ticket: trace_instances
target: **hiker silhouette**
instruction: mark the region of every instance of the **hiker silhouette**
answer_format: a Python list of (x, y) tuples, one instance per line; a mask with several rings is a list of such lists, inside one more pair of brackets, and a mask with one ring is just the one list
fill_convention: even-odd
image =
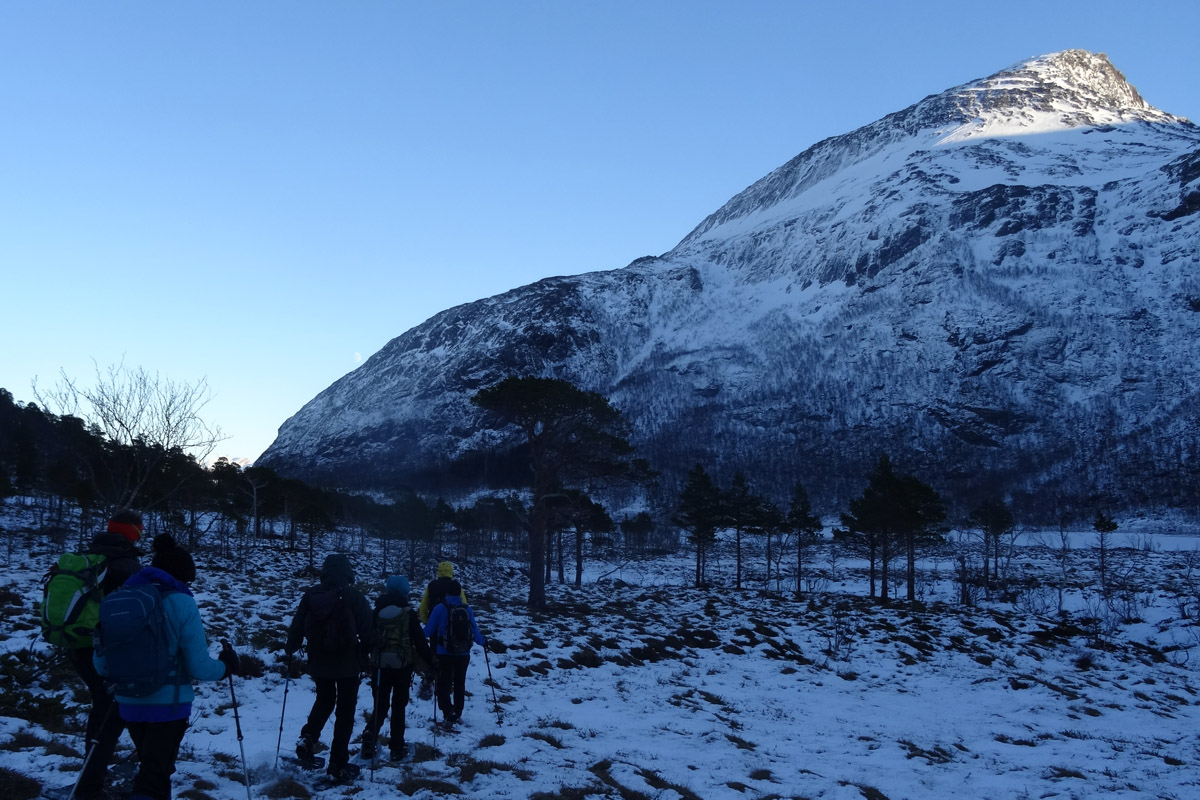
[(319, 584), (308, 589), (302, 597), (289, 629), (285, 650), (289, 657), (307, 642), (308, 670), (316, 685), (316, 696), (296, 747), (297, 758), (303, 763), (315, 765), (315, 753), (323, 729), (331, 713), (335, 717), (327, 772), (337, 780), (349, 779), (356, 770), (349, 762), (349, 743), (353, 730), (360, 676), (368, 665), (368, 655), (374, 642), (371, 608), (363, 594), (353, 587), (354, 571), (347, 555), (331, 554), (324, 560)]

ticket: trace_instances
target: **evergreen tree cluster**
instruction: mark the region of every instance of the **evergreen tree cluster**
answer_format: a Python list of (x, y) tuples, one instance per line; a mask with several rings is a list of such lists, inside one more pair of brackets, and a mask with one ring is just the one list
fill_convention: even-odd
[[(461, 558), (506, 556), (528, 561), (531, 607), (545, 604), (545, 586), (554, 578), (582, 583), (586, 560), (619, 560), (678, 548), (680, 531), (695, 554), (695, 585), (707, 586), (709, 559), (723, 530), (733, 546), (735, 588), (744, 588), (747, 552), (764, 553), (766, 585), (794, 576), (796, 594), (804, 592), (807, 557), (825, 527), (803, 481), (793, 481), (786, 509), (770, 499), (778, 474), (758, 484), (739, 471), (722, 487), (696, 462), (677, 492), (663, 491), (655, 473), (628, 442), (629, 424), (605, 397), (553, 378), (511, 377), (479, 391), (472, 399), (494, 431), (517, 430), (517, 445), (500, 435), (489, 460), (512, 468), (505, 481), (512, 489), (466, 495), (458, 508), (441, 498), (431, 501), (405, 485), (367, 495), (312, 485), (265, 467), (243, 467), (222, 458), (207, 466), (188, 453), (134, 437), (122, 444), (75, 416), (51, 414), (0, 389), (0, 502), (15, 495), (34, 505), (48, 528), (77, 520), (80, 539), (114, 509), (127, 505), (142, 510), (150, 530), (167, 529), (193, 547), (207, 536), (224, 548), (272, 539), (314, 553), (321, 535), (349, 531), (383, 541), (385, 564), (393, 542), (396, 558), (407, 558), (409, 574), (419, 574), (427, 554)], [(916, 559), (944, 541), (951, 508), (941, 494), (914, 475), (899, 473), (887, 454), (880, 455), (860, 494), (846, 504), (833, 538), (842, 550), (861, 556), (868, 564), (870, 594), (888, 600), (895, 565), (902, 565), (907, 599), (916, 599)], [(982, 574), (964, 559), (960, 564), (965, 599), (971, 582), (1000, 576), (1003, 544), (1015, 528), (1012, 508), (996, 494), (958, 517), (979, 533)], [(1116, 528), (1112, 519), (1098, 512), (1093, 527), (1103, 534)], [(617, 508), (634, 509), (618, 521), (612, 514)], [(749, 548), (752, 537), (766, 546)]]

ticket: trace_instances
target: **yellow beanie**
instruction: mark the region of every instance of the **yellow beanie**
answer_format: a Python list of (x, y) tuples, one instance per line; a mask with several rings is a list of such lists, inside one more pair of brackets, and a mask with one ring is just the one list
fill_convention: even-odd
[(448, 561), (443, 561), (438, 565), (437, 574), (440, 577), (453, 577), (453, 565)]

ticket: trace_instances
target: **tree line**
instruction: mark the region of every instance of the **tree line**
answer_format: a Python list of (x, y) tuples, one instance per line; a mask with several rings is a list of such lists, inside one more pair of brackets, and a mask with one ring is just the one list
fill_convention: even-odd
[[(313, 554), (321, 536), (346, 534), (381, 540), (386, 563), (393, 558), (415, 575), (426, 554), (454, 553), (458, 558), (509, 556), (527, 561), (531, 607), (545, 605), (545, 586), (555, 578), (581, 584), (586, 560), (630, 558), (651, 551), (674, 551), (683, 532), (695, 555), (695, 584), (708, 585), (708, 560), (722, 530), (732, 534), (735, 588), (743, 588), (748, 538), (759, 537), (765, 545), (766, 582), (793, 572), (795, 593), (802, 593), (807, 559), (825, 527), (802, 482), (795, 482), (786, 509), (754, 490), (747, 476), (736, 472), (728, 487), (718, 487), (702, 463), (693, 466), (677, 496), (662, 502), (655, 472), (629, 442), (629, 423), (605, 397), (553, 378), (510, 377), (477, 392), (471, 401), (484, 412), (484, 424), (499, 432), (496, 457), (527, 467), (519, 491), (475, 495), (458, 507), (441, 498), (430, 501), (405, 486), (367, 496), (309, 484), (265, 467), (244, 467), (221, 458), (207, 465), (197, 455), (218, 440), (198, 416), (205, 399), (197, 387), (162, 383), (143, 372), (98, 374), (98, 389), (59, 388), (58, 405), (84, 413), (53, 413), (33, 403), (19, 404), (7, 390), (0, 389), (0, 501), (15, 495), (32, 502), (42, 525), (60, 528), (73, 519), (80, 539), (116, 507), (140, 508), (151, 531), (168, 529), (194, 546), (207, 536), (223, 547), (244, 548), (275, 539)], [(861, 494), (849, 502), (832, 534), (839, 547), (866, 560), (870, 595), (888, 599), (895, 565), (902, 565), (907, 600), (916, 599), (916, 560), (945, 539), (948, 504), (934, 488), (912, 475), (897, 473), (888, 454), (880, 455)], [(961, 563), (965, 598), (971, 581), (999, 574), (1002, 539), (1015, 528), (1010, 507), (997, 496), (974, 507), (968, 521), (981, 532), (982, 563)], [(642, 497), (642, 507), (615, 521), (611, 509), (614, 497)]]

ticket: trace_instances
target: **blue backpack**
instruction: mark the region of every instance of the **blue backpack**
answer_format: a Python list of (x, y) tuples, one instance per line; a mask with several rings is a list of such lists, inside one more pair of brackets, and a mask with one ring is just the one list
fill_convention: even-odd
[(99, 619), (95, 633), (95, 649), (105, 658), (107, 669), (106, 678), (117, 696), (146, 697), (168, 683), (178, 684), (179, 675), (171, 676), (177, 660), (170, 655), (163, 598), (176, 590), (151, 583), (124, 586), (106, 597), (100, 604)]

